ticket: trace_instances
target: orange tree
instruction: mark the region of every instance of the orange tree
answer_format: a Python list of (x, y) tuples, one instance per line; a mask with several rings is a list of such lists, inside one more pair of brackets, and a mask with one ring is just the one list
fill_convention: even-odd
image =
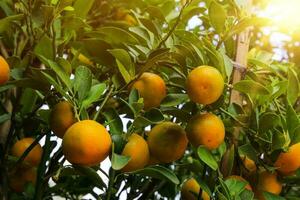
[[(51, 199), (57, 196), (68, 199), (92, 198), (97, 199), (193, 199), (298, 199), (300, 178), (299, 76), (300, 70), (292, 63), (280, 63), (272, 60), (272, 54), (252, 48), (243, 62), (238, 55), (247, 53), (248, 49), (242, 51), (236, 44), (238, 36), (249, 27), (262, 25), (263, 20), (249, 15), (245, 9), (248, 1), (222, 0), (161, 1), (152, 0), (4, 0), (0, 3), (0, 125), (0, 169), (1, 176), (0, 193), (2, 199)], [(232, 72), (239, 74), (244, 79), (232, 82)], [(192, 17), (202, 20), (200, 24), (187, 24)], [(232, 101), (233, 91), (240, 92), (241, 96)]]

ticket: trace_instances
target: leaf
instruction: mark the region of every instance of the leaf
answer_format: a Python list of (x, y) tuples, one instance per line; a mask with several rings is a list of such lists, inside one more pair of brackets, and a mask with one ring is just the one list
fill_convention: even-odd
[(76, 170), (77, 170), (88, 177), (93, 184), (98, 187), (103, 189), (104, 188), (107, 186), (105, 184), (99, 175), (93, 168), (89, 167), (80, 166), (76, 165), (73, 165)]
[(150, 6), (146, 8), (146, 12), (148, 12), (152, 18), (153, 17), (154, 17), (163, 22), (165, 21), (165, 18), (161, 10), (157, 7), (153, 6)]
[(123, 132), (123, 124), (121, 119), (119, 115), (116, 110), (112, 108), (108, 108), (103, 114), (106, 120), (106, 122), (109, 127), (109, 132), (113, 135), (117, 134), (118, 135), (122, 134)]
[(206, 164), (211, 168), (214, 170), (217, 170), (218, 168), (218, 164), (217, 162), (210, 151), (203, 146), (199, 146), (197, 150), (198, 157)]
[(125, 156), (114, 153), (112, 155), (112, 161), (111, 159), (112, 167), (115, 170), (119, 170), (126, 166), (129, 161), (130, 161), (131, 157), (129, 156)]
[(227, 149), (222, 158), (221, 165), (221, 171), (224, 177), (226, 177), (230, 175), (232, 171), (234, 163), (235, 150), (234, 145), (231, 145), (230, 148)]
[(116, 27), (103, 27), (97, 30), (97, 32), (101, 34), (103, 36), (103, 40), (113, 44), (120, 44), (124, 43), (129, 44), (139, 44), (139, 43), (138, 39), (133, 36), (129, 31)]
[(164, 121), (164, 117), (160, 110), (156, 109), (151, 109), (150, 111), (146, 112), (144, 116), (139, 116), (134, 120), (133, 125), (138, 128), (142, 128), (147, 126), (149, 125), (156, 124), (160, 122)]
[(228, 189), (229, 189), (231, 196), (237, 196), (246, 188), (244, 187), (248, 184), (246, 182), (232, 178), (230, 178), (226, 180), (225, 183), (226, 184)]
[(75, 2), (73, 7), (74, 7), (76, 15), (82, 18), (86, 18), (87, 15), (89, 11), (92, 7), (93, 4), (95, 0), (88, 0), (90, 1), (82, 0), (76, 0), (76, 2)]
[(93, 103), (99, 100), (101, 96), (104, 92), (106, 88), (106, 84), (104, 83), (99, 83), (101, 84), (97, 84), (91, 87), (91, 89), (88, 93), (86, 98), (83, 100), (82, 105), (83, 108), (87, 108)]
[(222, 33), (220, 32), (224, 31), (225, 23), (227, 15), (226, 11), (223, 6), (218, 3), (214, 1), (210, 3), (209, 10), (209, 15), (210, 21), (212, 25), (216, 31), (218, 33)]
[(286, 122), (288, 131), (291, 139), (293, 139), (295, 135), (294, 135), (296, 127), (299, 126), (300, 122), (300, 121), (295, 110), (294, 109), (291, 104), (289, 104), (287, 105), (286, 116)]
[(299, 80), (297, 75), (295, 71), (290, 68), (288, 70), (288, 79), (287, 96), (288, 100), (290, 104), (294, 105), (299, 95)]
[(74, 92), (78, 95), (78, 99), (80, 103), (87, 95), (91, 88), (92, 82), (92, 74), (88, 67), (82, 66), (80, 66), (76, 68), (75, 75), (74, 83), (73, 88), (74, 86)]
[(285, 198), (279, 196), (268, 192), (263, 192), (263, 196), (264, 196), (266, 200), (285, 200)]
[(38, 55), (39, 59), (47, 66), (51, 68), (63, 82), (67, 87), (69, 91), (71, 91), (72, 85), (72, 84), (69, 77), (65, 71), (56, 63), (48, 59), (41, 55)]
[(114, 49), (109, 51), (116, 59), (117, 65), (119, 69), (119, 70), (123, 77), (126, 83), (130, 82), (134, 77), (135, 75), (135, 68), (130, 56), (124, 49)]
[(253, 95), (269, 95), (270, 93), (268, 89), (261, 84), (257, 82), (255, 82), (251, 80), (243, 80), (238, 82), (233, 86), (235, 90), (242, 92), (246, 94)]
[(37, 56), (38, 55), (42, 56), (48, 59), (53, 59), (54, 57), (53, 53), (53, 49), (52, 40), (46, 35), (44, 35), (39, 41), (35, 47), (34, 48), (34, 52)]
[(167, 107), (176, 106), (188, 100), (188, 95), (186, 94), (168, 94), (163, 100), (161, 104), (162, 107)]
[(11, 114), (5, 113), (7, 114), (2, 114), (0, 117), (0, 124), (1, 124), (6, 121), (10, 119), (11, 119)]
[(0, 19), (0, 34), (4, 33), (5, 31), (10, 30), (11, 26), (14, 21), (17, 21), (22, 19), (24, 15), (22, 14), (18, 14), (20, 15), (16, 15), (8, 16), (4, 18)]
[(139, 174), (144, 176), (148, 176), (162, 180), (170, 181), (171, 182), (177, 185), (178, 184), (181, 182), (179, 180), (172, 170), (169, 169), (162, 166), (157, 165), (155, 166), (147, 167), (143, 169), (132, 172), (134, 174)]

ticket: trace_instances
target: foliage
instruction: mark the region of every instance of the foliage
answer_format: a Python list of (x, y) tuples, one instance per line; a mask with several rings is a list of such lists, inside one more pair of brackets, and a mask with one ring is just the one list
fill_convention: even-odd
[[(250, 26), (260, 26), (263, 20), (247, 15), (243, 8), (243, 1), (225, 0), (221, 2), (214, 0), (194, 0), (183, 3), (171, 0), (160, 1), (156, 0), (27, 0), (5, 0), (0, 2), (0, 44), (2, 56), (8, 55), (8, 61), (11, 67), (11, 79), (6, 85), (0, 86), (0, 123), (12, 122), (6, 142), (2, 137), (1, 152), (1, 191), (3, 196), (8, 195), (10, 199), (52, 199), (55, 195), (70, 199), (77, 199), (89, 194), (99, 199), (118, 199), (120, 194), (125, 191), (128, 199), (158, 199), (162, 196), (173, 200), (179, 193), (181, 185), (186, 178), (194, 177), (208, 194), (212, 194), (214, 199), (253, 199), (253, 192), (245, 190), (243, 182), (235, 180), (225, 180), (227, 175), (246, 173), (240, 158), (243, 154), (255, 161), (260, 168), (275, 171), (273, 165), (279, 153), (288, 149), (290, 145), (300, 142), (299, 103), (299, 69), (292, 63), (280, 63), (272, 60), (272, 54), (253, 48), (248, 55), (249, 66), (244, 80), (232, 85), (231, 80), (236, 52), (236, 35)], [(128, 173), (118, 171), (130, 160), (121, 154), (127, 138), (132, 132), (146, 136), (149, 128), (163, 121), (173, 121), (185, 128), (189, 119), (197, 113), (206, 111), (215, 113), (223, 120), (226, 130), (226, 140), (218, 149), (210, 151), (203, 147), (196, 148), (189, 145), (183, 157), (174, 163), (147, 166), (143, 169)], [(67, 164), (61, 150), (60, 140), (50, 131), (48, 119), (52, 107), (63, 98), (73, 105), (76, 119), (93, 119), (108, 127), (114, 143), (111, 155), (112, 167), (107, 175), (100, 166), (86, 167)], [(18, 159), (10, 156), (9, 149), (17, 139), (25, 137), (34, 137), (38, 140), (45, 139), (43, 156), (38, 169), (38, 178), (35, 186), (29, 183), (23, 193), (12, 193), (7, 183), (10, 170), (15, 167)], [(186, 94), (185, 83), (188, 73), (194, 68), (201, 65), (215, 66), (221, 73), (225, 81), (224, 93), (218, 101), (210, 105), (202, 105), (191, 102)], [(168, 88), (167, 94), (160, 107), (143, 111), (143, 100), (136, 90), (129, 91), (130, 85), (146, 71), (150, 71), (162, 76)], [(294, 175), (279, 178), (285, 184), (281, 196), (288, 199), (297, 199), (300, 195), (298, 188), (300, 181), (300, 175), (297, 171)], [(240, 106), (229, 102), (231, 89), (239, 91), (244, 95), (244, 105)], [(202, 20), (202, 24), (191, 29), (187, 26), (189, 21), (194, 15)], [(133, 18), (129, 20), (119, 19), (116, 13), (121, 11)], [(266, 194), (266, 200), (281, 199), (278, 195)], [(241, 131), (237, 139), (232, 133), (237, 127)], [(12, 111), (7, 110), (7, 100), (13, 104)], [(101, 189), (101, 194), (95, 192), (94, 188)]]

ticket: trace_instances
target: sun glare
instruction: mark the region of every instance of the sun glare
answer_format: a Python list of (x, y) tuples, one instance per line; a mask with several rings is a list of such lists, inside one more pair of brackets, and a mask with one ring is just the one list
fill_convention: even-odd
[(300, 13), (300, 0), (270, 0), (268, 5), (262, 14), (264, 16), (271, 19), (273, 21), (274, 25), (284, 29), (289, 32), (300, 31), (300, 21), (298, 17)]

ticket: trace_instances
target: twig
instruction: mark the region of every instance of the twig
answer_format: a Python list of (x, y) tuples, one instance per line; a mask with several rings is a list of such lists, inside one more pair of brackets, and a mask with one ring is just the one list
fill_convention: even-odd
[(94, 120), (96, 120), (98, 117), (103, 108), (108, 100), (111, 96), (112, 92), (113, 94), (114, 87), (112, 84), (109, 89), (107, 94), (106, 95), (105, 99), (103, 100), (101, 105), (100, 106), (93, 119)]

